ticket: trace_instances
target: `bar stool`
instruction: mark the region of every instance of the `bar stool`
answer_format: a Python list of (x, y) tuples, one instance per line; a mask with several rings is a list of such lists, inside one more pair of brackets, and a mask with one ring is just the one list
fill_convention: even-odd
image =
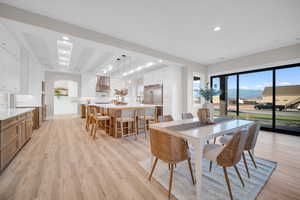
[[(155, 123), (155, 119), (156, 111), (154, 108), (149, 108), (151, 109), (142, 109), (137, 111), (137, 128), (138, 134), (140, 129), (144, 130), (145, 136), (145, 138), (147, 138), (147, 134), (146, 136), (147, 131), (149, 131), (149, 127), (151, 123)], [(142, 121), (143, 123), (143, 127), (139, 127), (139, 122)]]
[(92, 128), (90, 134), (95, 141), (96, 137), (97, 130), (102, 129), (104, 129), (105, 133), (109, 133), (110, 129), (111, 120), (109, 116), (103, 115), (102, 114), (97, 112), (96, 108), (92, 108), (91, 110), (92, 118)]
[(85, 127), (86, 131), (89, 131), (90, 126), (92, 122), (92, 121), (91, 106), (87, 105), (89, 106), (86, 106), (86, 123)]
[[(117, 137), (119, 132), (121, 133), (121, 137), (135, 135), (135, 139), (137, 139), (136, 119), (136, 110), (121, 110), (121, 116), (118, 118), (116, 118), (115, 135), (115, 137)], [(131, 125), (131, 133), (130, 130), (130, 123)], [(127, 126), (124, 126), (124, 124), (127, 124)], [(118, 124), (119, 126), (121, 128), (118, 128)]]

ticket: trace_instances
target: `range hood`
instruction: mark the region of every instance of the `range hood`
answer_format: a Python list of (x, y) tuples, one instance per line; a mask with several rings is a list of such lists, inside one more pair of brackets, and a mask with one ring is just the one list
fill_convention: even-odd
[(110, 77), (108, 76), (103, 76), (97, 75), (96, 91), (97, 92), (109, 92), (111, 90), (110, 85)]

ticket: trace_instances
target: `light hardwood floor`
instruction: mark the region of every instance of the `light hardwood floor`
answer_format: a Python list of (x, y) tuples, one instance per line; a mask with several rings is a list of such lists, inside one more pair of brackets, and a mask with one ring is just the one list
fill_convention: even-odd
[[(91, 140), (84, 129), (83, 120), (75, 117), (65, 117), (50, 121), (45, 122), (40, 129), (34, 132), (34, 136), (25, 147), (17, 156), (6, 170), (0, 175), (0, 200), (11, 200), (15, 199), (26, 200), (37, 199), (46, 200), (50, 199), (57, 200), (73, 200), (82, 199), (87, 200), (120, 199), (124, 200), (129, 199), (167, 199), (167, 191), (154, 180), (151, 182), (147, 181), (147, 173), (138, 165), (138, 161), (144, 160), (149, 156), (148, 149), (148, 145), (143, 136), (139, 136), (138, 140), (130, 139), (116, 139), (103, 134), (98, 133), (98, 137), (96, 141)], [(280, 200), (291, 199), (300, 199), (300, 137), (290, 136), (267, 132), (261, 132), (255, 155), (278, 162), (278, 167), (261, 193), (258, 198), (266, 200), (276, 199)]]

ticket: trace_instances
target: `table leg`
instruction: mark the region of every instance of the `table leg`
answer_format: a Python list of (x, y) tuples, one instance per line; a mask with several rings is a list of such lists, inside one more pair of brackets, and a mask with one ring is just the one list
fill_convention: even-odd
[(194, 148), (195, 153), (194, 158), (195, 156), (194, 162), (195, 162), (196, 180), (196, 199), (199, 200), (204, 198), (201, 196), (202, 178), (202, 163), (203, 149), (203, 145), (204, 145), (203, 141), (199, 142), (200, 141), (195, 141), (191, 142)]

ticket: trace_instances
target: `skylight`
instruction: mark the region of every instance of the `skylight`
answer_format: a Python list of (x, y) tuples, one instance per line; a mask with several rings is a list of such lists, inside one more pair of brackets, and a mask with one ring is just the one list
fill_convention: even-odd
[(72, 51), (73, 45), (71, 41), (65, 41), (70, 39), (64, 36), (63, 39), (65, 40), (57, 40), (57, 44), (58, 60), (59, 65), (64, 66), (69, 66), (70, 64)]

